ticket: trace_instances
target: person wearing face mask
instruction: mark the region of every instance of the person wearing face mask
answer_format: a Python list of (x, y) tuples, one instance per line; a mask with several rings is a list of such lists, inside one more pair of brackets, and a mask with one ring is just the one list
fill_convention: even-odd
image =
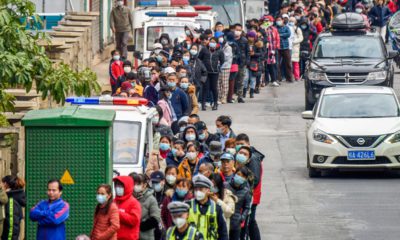
[(247, 34), (249, 50), (249, 54), (250, 56), (248, 68), (249, 77), (245, 79), (244, 83), (243, 94), (243, 98), (246, 98), (247, 91), (249, 90), (250, 92), (250, 98), (254, 98), (254, 95), (256, 87), (256, 82), (262, 74), (262, 69), (263, 47), (263, 43), (262, 41), (258, 41), (257, 37), (257, 33), (255, 31), (251, 31), (247, 33)]
[(139, 201), (141, 208), (141, 214), (140, 231), (139, 240), (154, 240), (154, 230), (158, 227), (161, 220), (160, 215), (160, 209), (158, 205), (157, 201), (153, 195), (153, 190), (148, 187), (148, 179), (144, 174), (131, 173), (129, 176), (133, 179), (134, 183), (134, 191), (133, 196)]
[(175, 188), (177, 180), (178, 173), (178, 169), (177, 166), (173, 165), (168, 165), (165, 171), (165, 176), (166, 181), (165, 185), (165, 189), (164, 191), (166, 196), (172, 196), (174, 188)]
[(181, 135), (181, 139), (185, 144), (186, 145), (192, 142), (197, 142), (198, 140), (198, 135), (196, 127), (193, 125), (187, 125), (183, 131)]
[(199, 147), (197, 143), (189, 143), (186, 149), (186, 154), (183, 160), (178, 167), (178, 178), (185, 178), (191, 180), (195, 169), (198, 163), (199, 159)]
[(304, 56), (309, 54), (311, 50), (310, 46), (311, 42), (310, 38), (311, 39), (316, 37), (315, 33), (310, 30), (309, 24), (307, 19), (305, 19), (305, 20), (299, 23), (299, 25), (302, 31), (303, 39), (303, 40), (300, 45), (300, 75), (303, 76), (305, 71), (306, 65), (308, 59)]
[(207, 126), (204, 121), (200, 121), (195, 124), (196, 129), (198, 133), (198, 138), (200, 142), (201, 143), (205, 145), (206, 145), (207, 149), (209, 148), (211, 142), (214, 141), (219, 141), (219, 140), (218, 136), (209, 132)]
[[(239, 69), (240, 55), (241, 55), (239, 46), (238, 45), (235, 40), (235, 36), (233, 32), (231, 31), (230, 31), (226, 33), (226, 36), (227, 44), (231, 47), (232, 51), (232, 59), (229, 77), (228, 90), (227, 97), (226, 101), (229, 103), (233, 103), (233, 97), (235, 86), (235, 80), (239, 71)], [(225, 61), (229, 62), (229, 58)]]
[(212, 164), (217, 167), (219, 166), (219, 159), (223, 152), (222, 149), (223, 149), (221, 143), (218, 141), (213, 141), (210, 143), (209, 150), (199, 161), (196, 167), (193, 175), (197, 175), (199, 172), (199, 166), (200, 166), (204, 163), (208, 163)]
[(293, 83), (292, 76), (292, 66), (289, 42), (289, 39), (291, 35), (291, 31), (289, 27), (284, 24), (283, 19), (282, 17), (277, 17), (276, 19), (276, 23), (278, 30), (280, 38), (280, 47), (278, 51), (279, 52), (278, 59), (278, 80), (282, 82), (282, 75), (281, 66), (284, 66), (286, 77), (287, 82), (291, 83), (292, 81)]
[(218, 136), (223, 148), (225, 148), (225, 141), (230, 138), (235, 138), (236, 136), (232, 129), (231, 130), (232, 120), (229, 116), (221, 115), (216, 120), (216, 127), (217, 131), (216, 135)]
[(124, 73), (118, 77), (117, 81), (116, 86), (117, 89), (121, 87), (122, 83), (126, 81), (126, 78), (128, 74), (132, 72), (132, 63), (130, 61), (126, 60), (127, 61), (124, 61), (123, 65), (123, 69)]
[(220, 66), (224, 63), (225, 59), (224, 54), (222, 50), (218, 48), (218, 43), (217, 45), (218, 40), (215, 38), (211, 38), (209, 43), (208, 48), (202, 48), (200, 52), (198, 57), (204, 64), (208, 71), (208, 75), (207, 82), (203, 83), (202, 90), (202, 110), (205, 111), (207, 106), (205, 105), (207, 97), (209, 94), (209, 92), (212, 92), (213, 98), (213, 106), (212, 110), (218, 110), (218, 82)]
[(163, 116), (162, 118), (169, 127), (171, 127), (173, 121), (176, 121), (176, 116), (172, 107), (170, 103), (170, 98), (172, 95), (169, 88), (165, 86), (161, 88), (159, 93), (160, 99), (157, 103), (158, 106), (160, 106), (163, 112)]
[(178, 82), (179, 81), (176, 73), (171, 73), (170, 75), (169, 73), (167, 80), (167, 84), (171, 91), (172, 95), (171, 99), (170, 99), (172, 107), (173, 108), (176, 115), (176, 118), (179, 119), (184, 116), (188, 116), (190, 112), (189, 105), (189, 100), (185, 92), (177, 86)]
[(114, 50), (111, 52), (112, 58), (110, 61), (109, 67), (110, 83), (112, 91), (112, 95), (116, 94), (118, 78), (124, 74), (123, 66), (123, 62), (122, 62), (120, 57), (120, 53), (118, 50)]
[(211, 193), (210, 198), (218, 204), (222, 209), (226, 221), (227, 227), (227, 231), (229, 234), (230, 226), (230, 217), (234, 214), (235, 210), (235, 205), (237, 201), (237, 197), (228, 189), (225, 186), (224, 180), (222, 175), (220, 174), (213, 174), (212, 179), (213, 185), (211, 188)]
[(113, 201), (112, 193), (112, 189), (110, 185), (106, 184), (102, 184), (97, 188), (97, 192), (96, 199), (98, 204), (96, 206), (92, 230), (90, 235), (90, 239), (95, 240), (117, 240), (117, 232), (120, 227), (120, 223), (118, 209), (117, 205)]
[(225, 41), (223, 32), (217, 31), (214, 36), (218, 39), (218, 43), (224, 55), (224, 60), (225, 60), (221, 67), (221, 71), (219, 75), (218, 84), (219, 97), (218, 101), (222, 104), (225, 104), (227, 101), (227, 96), (229, 85), (229, 81), (230, 71), (232, 63), (233, 58), (232, 47)]
[(274, 18), (269, 15), (264, 17), (264, 21), (261, 27), (265, 29), (264, 43), (266, 48), (265, 71), (265, 80), (266, 84), (268, 84), (273, 87), (279, 87), (277, 80), (277, 66), (276, 61), (277, 57), (277, 52), (280, 47), (280, 38), (278, 30), (273, 26)]
[(296, 18), (292, 17), (289, 19), (289, 23), (292, 23), (293, 27), (293, 35), (294, 37), (292, 49), (292, 63), (294, 80), (296, 81), (300, 81), (300, 67), (299, 63), (300, 59), (300, 45), (303, 40), (303, 36), (301, 28), (299, 28), (296, 24)]
[(159, 83), (160, 69), (158, 66), (156, 66), (151, 69), (151, 76), (150, 80), (144, 89), (144, 91), (143, 96), (149, 101), (148, 105), (151, 107), (156, 105), (159, 99), (158, 98), (158, 92), (156, 88), (156, 85)]
[(119, 176), (113, 179), (115, 192), (116, 196), (114, 200), (119, 210), (120, 228), (117, 233), (117, 238), (120, 239), (135, 240), (139, 239), (140, 226), (141, 218), (141, 206), (139, 201), (133, 197), (134, 181), (130, 176)]
[(167, 231), (166, 236), (166, 240), (186, 239), (195, 240), (202, 240), (206, 239), (201, 232), (200, 232), (193, 226), (188, 223), (189, 211), (190, 207), (188, 204), (180, 202), (172, 202), (167, 205), (168, 209), (171, 213), (173, 221), (175, 226), (170, 227)]
[(188, 104), (189, 102), (189, 107), (191, 110), (190, 114), (197, 114), (199, 111), (199, 107), (198, 100), (196, 94), (196, 90), (195, 86), (191, 85), (189, 82), (189, 78), (187, 77), (181, 77), (179, 81), (179, 87), (186, 93), (188, 100), (189, 98)]
[(369, 29), (370, 27), (370, 25), (368, 17), (366, 14), (366, 11), (364, 5), (361, 3), (357, 3), (356, 5), (355, 12), (360, 14), (362, 15), (364, 19), (365, 29)]
[(162, 33), (160, 37), (158, 42), (162, 44), (164, 50), (165, 49), (171, 49), (173, 48), (171, 39), (170, 38), (168, 33)]
[(243, 95), (243, 85), (245, 76), (245, 72), (247, 68), (247, 65), (249, 62), (250, 55), (249, 54), (248, 40), (242, 34), (243, 30), (243, 26), (240, 24), (235, 24), (235, 30), (234, 32), (235, 36), (235, 40), (238, 46), (239, 46), (240, 54), (238, 65), (239, 70), (236, 76), (235, 83), (236, 94), (238, 95), (238, 103), (244, 103), (244, 101), (242, 97)]
[(183, 178), (179, 178), (176, 182), (175, 188), (173, 194), (170, 196), (165, 196), (165, 197), (161, 205), (162, 206), (161, 211), (161, 216), (162, 222), (164, 226), (166, 229), (174, 225), (173, 224), (172, 218), (170, 212), (167, 207), (169, 203), (174, 202), (183, 202), (191, 200), (194, 197), (191, 191), (191, 187), (192, 185), (190, 180)]
[(260, 239), (260, 232), (255, 218), (257, 207), (260, 203), (261, 197), (263, 166), (262, 161), (264, 160), (265, 156), (251, 145), (249, 138), (246, 134), (239, 134), (236, 138), (237, 150), (241, 153), (240, 162), (245, 162), (245, 166), (252, 172), (252, 176), (249, 180), (249, 185), (253, 192), (253, 200), (251, 208), (251, 214), (249, 220), (250, 235), (252, 239)]
[(249, 177), (252, 173), (245, 167), (239, 167), (236, 171), (235, 175), (227, 185), (227, 188), (237, 197), (237, 201), (235, 205), (235, 211), (230, 220), (230, 229), (229, 236), (230, 240), (235, 240), (244, 239), (248, 235), (248, 231), (246, 222), (250, 212), (252, 195), (247, 182)]
[(213, 185), (210, 179), (200, 174), (193, 177), (194, 192), (195, 198), (187, 202), (190, 206), (188, 222), (194, 226), (204, 235), (205, 239), (214, 240), (218, 239), (221, 240), (228, 240), (228, 234), (225, 220), (222, 209), (218, 204), (210, 198), (211, 193), (210, 190)]
[(156, 199), (159, 206), (163, 201), (165, 196), (164, 192), (165, 190), (165, 176), (163, 171), (156, 171), (152, 173), (150, 177), (151, 186), (154, 191), (154, 196)]
[(156, 171), (160, 171), (164, 172), (166, 168), (167, 165), (166, 160), (168, 154), (171, 150), (171, 146), (172, 142), (171, 137), (167, 136), (161, 136), (159, 143), (159, 150), (157, 151), (153, 151), (151, 154), (147, 164), (145, 172), (148, 177), (150, 177), (152, 173)]
[(220, 173), (223, 177), (225, 182), (229, 183), (233, 177), (235, 172), (235, 156), (229, 153), (224, 153), (222, 157), (221, 155), (221, 166), (219, 169)]
[(116, 47), (121, 53), (123, 59), (127, 59), (128, 54), (127, 47), (129, 36), (129, 34), (134, 32), (133, 29), (133, 19), (131, 11), (127, 6), (124, 6), (124, 0), (117, 0), (117, 6), (113, 8), (110, 14), (110, 26), (113, 33), (115, 37), (115, 41)]
[(198, 58), (199, 46), (200, 45), (195, 44), (193, 45), (192, 45), (189, 52), (191, 57), (190, 64), (191, 67), (190, 82), (193, 83), (197, 90), (198, 90), (197, 95), (200, 96), (201, 89), (202, 83), (206, 82), (208, 74), (207, 69), (204, 65), (202, 61)]
[(167, 166), (173, 166), (178, 167), (180, 163), (181, 163), (185, 156), (184, 145), (185, 147), (185, 142), (181, 140), (176, 140), (173, 145), (173, 147), (169, 153), (168, 153), (166, 161), (167, 161)]
[(159, 55), (163, 49), (163, 47), (161, 43), (155, 43), (153, 46), (153, 50), (151, 54), (150, 55), (150, 56), (155, 57)]

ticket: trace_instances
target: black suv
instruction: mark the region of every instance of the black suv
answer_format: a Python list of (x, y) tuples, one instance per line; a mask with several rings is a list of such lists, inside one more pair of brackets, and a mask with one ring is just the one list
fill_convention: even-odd
[(394, 74), (393, 58), (397, 56), (397, 52), (393, 51), (388, 51), (380, 35), (373, 31), (366, 31), (363, 16), (357, 13), (344, 13), (339, 15), (332, 21), (332, 30), (321, 33), (315, 41), (311, 56), (303, 55), (308, 60), (303, 78), (305, 83), (305, 109), (311, 111), (323, 88), (341, 85), (375, 85), (392, 87)]

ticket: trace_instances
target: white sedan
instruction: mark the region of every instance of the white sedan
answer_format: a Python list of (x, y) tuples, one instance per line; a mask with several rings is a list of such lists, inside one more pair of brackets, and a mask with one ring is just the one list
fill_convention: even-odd
[(319, 99), (313, 111), (306, 111), (302, 113), (303, 119), (313, 120), (307, 124), (307, 165), (310, 177), (317, 177), (321, 176), (321, 170), (334, 169), (400, 169), (400, 117), (399, 102), (393, 89), (386, 87), (355, 86), (339, 87), (327, 88), (322, 91)]

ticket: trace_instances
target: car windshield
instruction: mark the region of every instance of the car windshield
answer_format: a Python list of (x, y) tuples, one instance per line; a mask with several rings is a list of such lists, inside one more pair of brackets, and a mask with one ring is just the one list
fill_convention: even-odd
[(154, 27), (148, 27), (147, 30), (147, 50), (152, 52), (154, 43), (160, 38), (161, 34), (166, 33), (168, 33), (172, 43), (176, 38), (180, 37), (185, 36), (185, 31), (183, 26), (158, 26)]
[(242, 23), (242, 14), (241, 16), (242, 9), (241, 0), (191, 0), (189, 1), (192, 6), (197, 5), (205, 5), (212, 6), (213, 8), (212, 12), (213, 11), (218, 13), (217, 20), (222, 22), (223, 24), (227, 26), (232, 25), (236, 23)]
[(399, 117), (399, 110), (397, 102), (394, 95), (388, 94), (333, 94), (323, 96), (319, 113), (319, 117), (326, 118), (372, 118), (395, 117)]
[(332, 37), (324, 37), (320, 38), (316, 46), (316, 49), (314, 54), (314, 58), (377, 58), (383, 58), (383, 51), (380, 39), (375, 37), (361, 36), (356, 37), (352, 36), (334, 36)]
[(138, 122), (119, 121), (115, 121), (113, 125), (113, 164), (137, 164), (138, 162), (139, 151), (140, 143), (140, 136), (141, 124)]

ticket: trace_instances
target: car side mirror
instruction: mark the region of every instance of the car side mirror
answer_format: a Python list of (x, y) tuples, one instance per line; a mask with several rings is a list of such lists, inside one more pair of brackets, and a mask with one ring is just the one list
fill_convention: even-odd
[(301, 52), (301, 57), (308, 60), (309, 58), (310, 60), (310, 53), (308, 51), (305, 51)]
[(308, 120), (313, 120), (314, 118), (313, 112), (311, 111), (306, 111), (302, 112), (302, 118)]
[(388, 55), (388, 59), (392, 59), (398, 56), (400, 54), (396, 51), (389, 51)]
[(136, 59), (140, 59), (140, 61), (143, 57), (143, 54), (142, 53), (138, 51), (134, 51), (133, 55)]

